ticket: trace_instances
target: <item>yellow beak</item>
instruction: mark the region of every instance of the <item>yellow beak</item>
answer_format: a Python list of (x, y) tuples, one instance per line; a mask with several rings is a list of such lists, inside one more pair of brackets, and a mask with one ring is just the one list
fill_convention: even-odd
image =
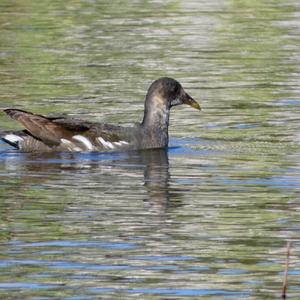
[(186, 104), (198, 110), (201, 110), (200, 104), (196, 101), (190, 96), (186, 93), (184, 98), (182, 102), (185, 104)]

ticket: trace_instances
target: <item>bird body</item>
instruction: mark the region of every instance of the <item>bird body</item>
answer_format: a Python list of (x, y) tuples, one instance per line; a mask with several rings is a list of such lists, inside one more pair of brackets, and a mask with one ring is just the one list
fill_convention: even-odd
[(41, 152), (64, 151), (78, 152), (85, 151), (121, 151), (142, 149), (159, 148), (167, 147), (168, 143), (168, 131), (170, 110), (173, 106), (181, 104), (187, 104), (199, 110), (200, 108), (199, 104), (185, 92), (179, 82), (171, 78), (164, 77), (157, 80), (152, 83), (146, 95), (144, 115), (143, 121), (139, 124), (129, 127), (90, 122), (79, 119), (60, 117), (48, 117), (17, 109), (10, 108), (3, 111), (13, 119), (19, 122), (25, 129), (21, 131), (10, 131), (1, 133), (1, 139), (21, 151), (28, 152)]

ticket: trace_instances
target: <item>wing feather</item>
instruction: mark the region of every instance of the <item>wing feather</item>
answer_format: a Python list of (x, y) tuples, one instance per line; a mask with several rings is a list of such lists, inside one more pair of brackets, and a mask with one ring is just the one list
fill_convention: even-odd
[(29, 131), (31, 135), (42, 141), (46, 144), (50, 146), (56, 146), (60, 144), (62, 138), (71, 138), (75, 134), (84, 130), (88, 129), (84, 127), (79, 127), (73, 126), (73, 128), (65, 127), (62, 125), (55, 122), (56, 119), (47, 118), (47, 117), (29, 112), (17, 109), (5, 109), (4, 112), (12, 118), (20, 123)]
[[(80, 147), (85, 146), (86, 150), (97, 149), (105, 149), (123, 146), (124, 147), (129, 144), (128, 141), (128, 129), (119, 126), (97, 123), (93, 123), (77, 119), (61, 117), (48, 117), (17, 109), (5, 109), (4, 111), (13, 119), (17, 121), (24, 126), (29, 135), (50, 147), (62, 147), (67, 144), (61, 141), (69, 141), (74, 144), (74, 147)], [(115, 145), (113, 147), (109, 145)]]

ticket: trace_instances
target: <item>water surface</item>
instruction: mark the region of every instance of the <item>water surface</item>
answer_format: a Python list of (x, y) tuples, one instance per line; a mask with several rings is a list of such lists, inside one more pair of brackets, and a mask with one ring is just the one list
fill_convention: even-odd
[[(203, 109), (200, 113), (188, 107), (177, 107), (172, 110), (170, 132), (170, 147), (166, 150), (119, 153), (59, 153), (50, 155), (18, 153), (0, 142), (0, 299), (24, 298), (42, 299), (280, 299), (286, 241), (293, 241), (289, 275), (288, 299), (300, 299), (299, 220), (300, 150), (299, 143), (300, 87), (299, 66), (300, 6), (298, 1), (237, 1), (233, 0), (195, 1), (41, 1), (3, 1), (0, 5), (0, 106), (27, 109), (43, 114), (64, 112), (77, 117), (101, 122), (128, 124), (142, 120), (144, 95), (150, 83), (163, 75), (177, 78), (189, 93), (200, 102)], [(0, 128), (4, 130), (21, 128), (1, 113)]]

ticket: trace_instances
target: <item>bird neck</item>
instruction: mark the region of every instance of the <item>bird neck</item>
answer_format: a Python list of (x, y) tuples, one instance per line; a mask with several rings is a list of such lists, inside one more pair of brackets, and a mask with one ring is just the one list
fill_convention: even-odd
[(164, 100), (159, 97), (155, 96), (146, 99), (145, 104), (144, 117), (142, 122), (142, 126), (145, 127), (151, 127), (156, 129), (159, 130), (159, 129), (164, 130), (168, 130), (169, 121), (170, 109), (165, 102)]

